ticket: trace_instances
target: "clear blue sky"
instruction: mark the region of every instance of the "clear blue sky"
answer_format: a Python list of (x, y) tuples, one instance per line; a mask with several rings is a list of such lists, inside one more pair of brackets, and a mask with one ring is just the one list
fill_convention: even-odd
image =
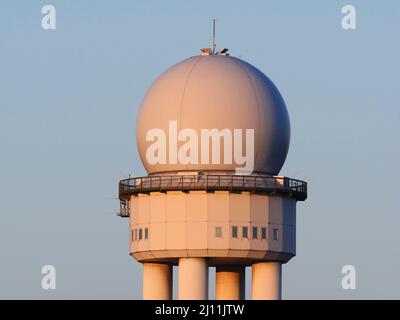
[[(309, 181), (309, 200), (298, 205), (297, 256), (284, 266), (284, 298), (344, 298), (400, 298), (400, 232), (399, 171), (400, 158), (399, 57), (400, 1), (384, 1), (205, 1), (20, 1), (3, 0), (0, 6), (0, 298), (141, 298), (141, 267), (128, 254), (128, 221), (112, 214), (118, 210), (117, 182), (131, 173), (136, 176), (145, 174), (136, 150), (134, 131), (136, 113), (142, 98), (152, 81), (169, 66), (185, 58), (199, 53), (198, 49), (210, 45), (211, 18), (217, 18), (217, 45), (229, 48), (232, 55), (242, 58), (264, 71), (277, 85), (286, 101), (291, 118), (292, 136), (288, 158), (281, 174)], [(344, 31), (341, 27), (341, 6), (352, 3), (357, 8), (357, 31)], [(41, 287), (41, 267), (47, 264), (55, 265), (57, 272), (57, 290), (44, 292)], [(41, 7), (46, 4), (54, 4), (57, 11), (57, 30), (46, 31), (41, 28)], [(341, 288), (341, 266), (353, 264), (357, 271), (357, 291), (346, 291)]]

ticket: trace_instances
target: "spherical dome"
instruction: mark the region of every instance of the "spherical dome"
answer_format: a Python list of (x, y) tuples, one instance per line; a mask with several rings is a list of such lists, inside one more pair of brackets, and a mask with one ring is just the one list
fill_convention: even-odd
[[(290, 126), (288, 113), (283, 98), (271, 80), (258, 69), (244, 61), (230, 56), (213, 54), (191, 57), (171, 67), (156, 80), (146, 94), (138, 114), (136, 130), (137, 144), (142, 161), (149, 174), (155, 173), (185, 171), (234, 171), (241, 167), (232, 155), (232, 162), (224, 161), (225, 139), (220, 139), (220, 163), (212, 163), (212, 143), (205, 147), (201, 145), (202, 129), (230, 130), (233, 149), (237, 146), (243, 156), (251, 152), (250, 143), (246, 143), (246, 129), (254, 129), (254, 153), (246, 156), (253, 157), (254, 163), (252, 172), (257, 173), (277, 175), (284, 163), (288, 151), (290, 136)], [(179, 148), (187, 142), (183, 137), (195, 139), (189, 131), (184, 129), (193, 129), (198, 139), (198, 152), (190, 155), (197, 160), (184, 162), (177, 160), (177, 156), (169, 153), (175, 147)], [(154, 144), (152, 150), (159, 159), (165, 159), (161, 154), (166, 152), (166, 161), (149, 160), (149, 149), (157, 140), (165, 146), (155, 151)], [(242, 128), (242, 145), (234, 143), (239, 136), (233, 133)], [(201, 160), (203, 150), (209, 151), (209, 162)], [(165, 139), (161, 139), (156, 133), (165, 132)]]

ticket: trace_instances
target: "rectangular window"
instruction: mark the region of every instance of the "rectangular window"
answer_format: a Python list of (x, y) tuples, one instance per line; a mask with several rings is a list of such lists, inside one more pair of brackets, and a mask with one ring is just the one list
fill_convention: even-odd
[(139, 240), (142, 240), (142, 228), (140, 228), (139, 231)]
[(131, 241), (134, 241), (134, 231), (132, 228), (131, 233)]
[(248, 227), (243, 227), (242, 230), (242, 237), (244, 238), (248, 238)]
[(261, 230), (262, 235), (261, 233), (262, 240), (263, 239), (267, 239), (267, 229), (266, 227), (262, 227)]
[(252, 237), (253, 239), (257, 239), (258, 238), (258, 234), (256, 233), (258, 233), (258, 229), (257, 227), (253, 227), (252, 230)]
[(216, 227), (215, 230), (215, 237), (220, 238), (222, 238), (222, 227)]
[(273, 240), (279, 240), (279, 229), (273, 229)]
[(148, 228), (145, 228), (145, 234), (144, 238), (147, 239), (148, 239)]
[(233, 226), (232, 229), (232, 236), (233, 238), (237, 238), (238, 236), (238, 230), (237, 226)]

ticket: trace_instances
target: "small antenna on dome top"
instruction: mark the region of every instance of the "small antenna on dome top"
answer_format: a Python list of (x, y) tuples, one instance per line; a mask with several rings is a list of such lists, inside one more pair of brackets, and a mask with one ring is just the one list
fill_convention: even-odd
[(212, 47), (212, 52), (214, 55), (216, 48), (216, 43), (215, 39), (216, 35), (215, 33), (216, 29), (215, 31), (216, 25), (216, 19), (213, 19), (213, 27), (212, 42), (213, 40)]
[(217, 51), (216, 50), (216, 19), (212, 19), (213, 23), (212, 36), (212, 47), (210, 48), (204, 48), (200, 49), (203, 55), (209, 56), (210, 55), (222, 55), (229, 56), (228, 52), (227, 54), (228, 49), (227, 48), (223, 48)]

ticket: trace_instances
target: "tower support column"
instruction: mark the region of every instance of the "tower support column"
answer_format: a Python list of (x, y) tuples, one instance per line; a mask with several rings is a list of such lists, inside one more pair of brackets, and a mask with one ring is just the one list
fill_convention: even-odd
[(215, 294), (216, 300), (245, 300), (245, 266), (216, 266), (216, 285)]
[(143, 300), (172, 300), (172, 266), (167, 264), (149, 263), (143, 263)]
[(179, 300), (208, 300), (208, 266), (207, 262), (205, 258), (179, 258), (179, 269), (178, 292)]
[(282, 271), (281, 263), (277, 262), (262, 262), (258, 263), (254, 263), (252, 266), (252, 300), (280, 300), (281, 298)]

